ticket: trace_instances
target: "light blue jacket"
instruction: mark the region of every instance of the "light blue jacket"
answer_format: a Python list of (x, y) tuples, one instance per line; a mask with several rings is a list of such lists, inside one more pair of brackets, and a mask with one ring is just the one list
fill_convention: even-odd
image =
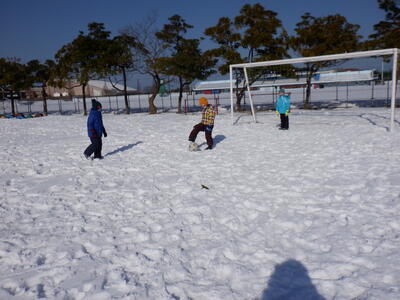
[(278, 97), (276, 104), (276, 109), (280, 114), (284, 114), (287, 113), (285, 112), (290, 110), (290, 96), (286, 95), (285, 95)]

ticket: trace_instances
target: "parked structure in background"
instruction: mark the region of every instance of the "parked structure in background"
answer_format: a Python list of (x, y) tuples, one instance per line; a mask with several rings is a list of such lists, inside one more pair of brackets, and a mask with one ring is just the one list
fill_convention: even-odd
[[(312, 82), (314, 88), (323, 88), (326, 86), (330, 86), (344, 84), (349, 84), (353, 85), (360, 84), (368, 84), (377, 79), (374, 75), (374, 70), (354, 70), (338, 71), (332, 70), (330, 71), (323, 71), (319, 72), (313, 77)], [(254, 82), (251, 86), (251, 90), (261, 90), (270, 88), (274, 88), (276, 89), (280, 87), (287, 88), (303, 88), (306, 84), (306, 79), (304, 74), (298, 74), (298, 78), (286, 78), (279, 75), (276, 76), (270, 75), (261, 80)], [(219, 80), (217, 81), (206, 81), (198, 82), (193, 89), (196, 94), (216, 94), (229, 92), (230, 86), (230, 80)], [(243, 88), (244, 83), (243, 81), (239, 84), (239, 88)]]
[[(114, 87), (109, 81), (95, 80), (90, 80), (86, 88), (86, 95), (89, 95), (89, 97), (114, 96), (123, 94), (124, 85), (118, 84), (114, 84)], [(46, 90), (47, 95), (51, 98), (55, 98), (70, 99), (74, 97), (82, 97), (82, 87), (72, 80), (71, 82), (69, 82), (67, 87), (61, 88), (56, 87), (48, 86)], [(25, 92), (26, 98), (32, 100), (41, 98), (41, 88), (33, 88), (30, 90)], [(128, 87), (128, 94), (137, 94), (137, 89)], [(20, 98), (25, 99), (25, 96)]]

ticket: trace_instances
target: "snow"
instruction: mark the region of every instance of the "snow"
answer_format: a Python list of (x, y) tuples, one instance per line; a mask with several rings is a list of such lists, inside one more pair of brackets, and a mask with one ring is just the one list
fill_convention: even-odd
[[(82, 153), (89, 141), (86, 135), (86, 118), (77, 114), (26, 119), (0, 119), (0, 184), (0, 299), (244, 299), (262, 300), (281, 299), (379, 299), (394, 300), (400, 298), (400, 126), (397, 120), (394, 132), (389, 132), (390, 109), (353, 107), (345, 109), (305, 111), (294, 110), (290, 117), (290, 131), (277, 130), (278, 119), (273, 112), (257, 113), (258, 123), (253, 123), (250, 114), (235, 115), (236, 125), (232, 126), (229, 112), (221, 110), (213, 133), (216, 144), (212, 151), (189, 152), (187, 138), (192, 127), (200, 118), (199, 113), (184, 115), (173, 113), (120, 115), (104, 114), (103, 120), (109, 136), (103, 140), (103, 160), (82, 160)], [(206, 146), (204, 136), (201, 132), (197, 140), (203, 150)]]

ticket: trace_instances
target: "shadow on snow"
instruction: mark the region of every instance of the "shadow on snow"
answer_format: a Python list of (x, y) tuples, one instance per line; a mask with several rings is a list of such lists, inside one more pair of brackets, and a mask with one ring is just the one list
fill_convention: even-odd
[[(217, 136), (213, 137), (213, 148), (215, 148), (217, 144), (218, 144), (223, 141), (226, 137), (223, 135), (215, 135)], [(198, 146), (200, 147), (204, 145), (206, 145), (206, 142), (203, 142), (203, 143)]]
[(138, 142), (121, 147), (115, 150), (104, 155), (105, 156), (110, 156), (115, 154), (119, 152), (123, 152), (128, 150), (144, 142), (140, 141), (138, 141)]

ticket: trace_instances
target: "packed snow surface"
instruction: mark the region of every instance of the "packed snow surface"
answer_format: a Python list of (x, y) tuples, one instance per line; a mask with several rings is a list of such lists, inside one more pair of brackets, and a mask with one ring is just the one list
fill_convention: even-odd
[[(184, 115), (174, 113), (118, 115), (104, 113), (103, 120), (109, 136), (103, 140), (103, 160), (84, 160), (81, 155), (89, 142), (86, 133), (86, 118), (79, 114), (66, 116), (55, 115), (31, 119), (0, 119), (0, 219), (0, 299), (176, 299), (224, 300), (229, 299), (275, 300), (300, 299), (374, 299), (399, 300), (400, 296), (400, 128), (397, 111), (394, 132), (389, 132), (390, 110), (383, 108), (353, 108), (347, 109), (305, 111), (295, 110), (290, 116), (290, 131), (277, 130), (278, 119), (272, 111), (257, 114), (258, 123), (254, 123), (250, 114), (235, 115), (233, 127), (229, 112), (220, 112), (214, 129), (215, 147), (212, 151), (189, 152), (187, 138), (191, 129), (200, 119), (200, 113)], [(206, 146), (204, 134), (200, 133), (196, 141), (203, 150)]]

